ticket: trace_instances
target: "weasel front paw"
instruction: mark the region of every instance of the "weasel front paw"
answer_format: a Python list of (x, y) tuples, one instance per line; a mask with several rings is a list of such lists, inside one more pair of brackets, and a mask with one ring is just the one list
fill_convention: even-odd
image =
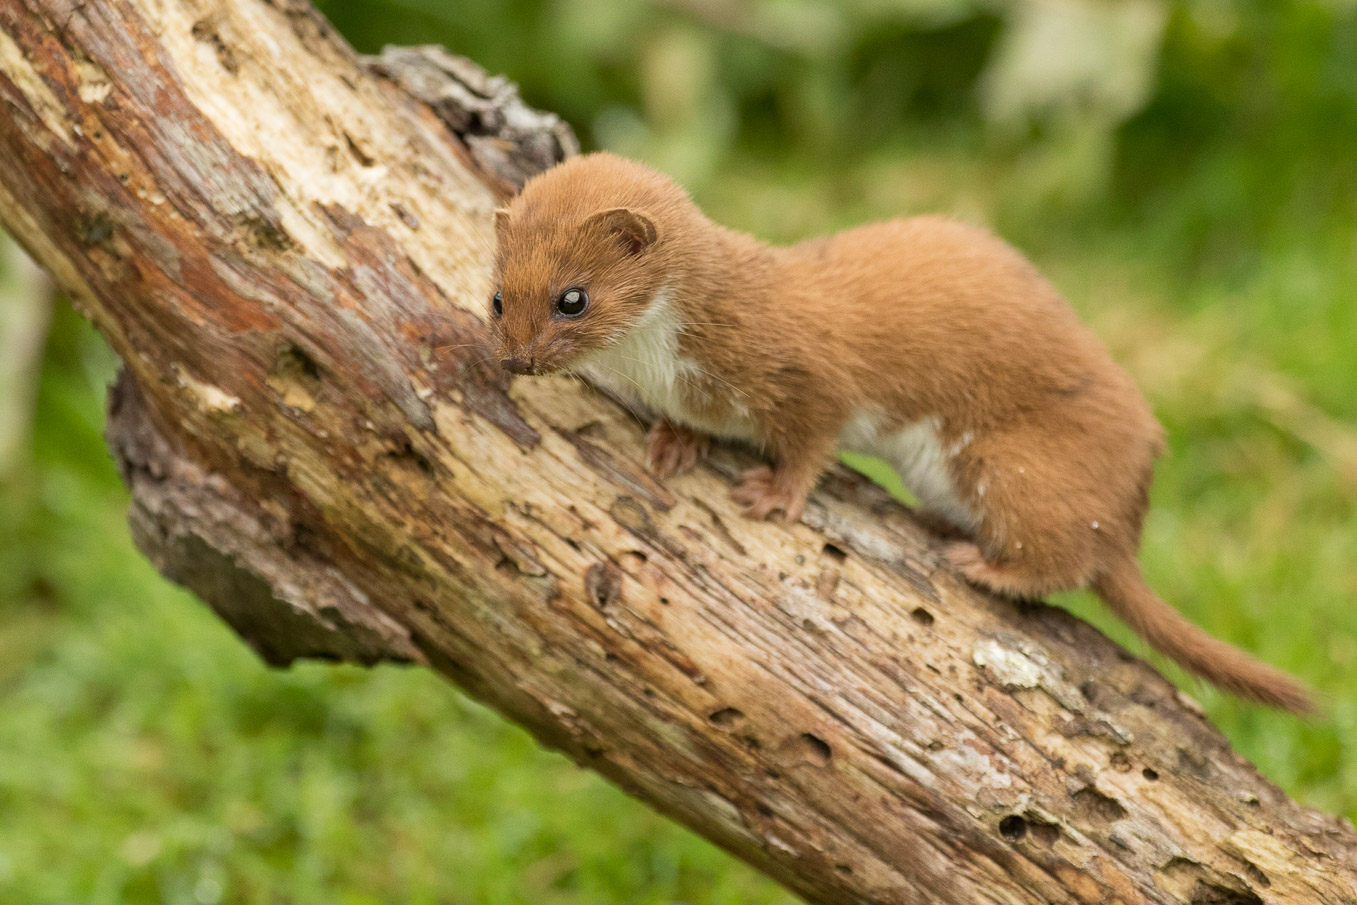
[(646, 462), (648, 467), (662, 479), (689, 472), (705, 459), (710, 449), (710, 438), (662, 418), (654, 423), (648, 434)]
[(744, 471), (731, 494), (732, 498), (744, 507), (744, 515), (750, 519), (765, 520), (776, 511), (782, 511), (787, 522), (795, 522), (801, 517), (810, 489), (793, 486), (780, 474), (767, 465)]

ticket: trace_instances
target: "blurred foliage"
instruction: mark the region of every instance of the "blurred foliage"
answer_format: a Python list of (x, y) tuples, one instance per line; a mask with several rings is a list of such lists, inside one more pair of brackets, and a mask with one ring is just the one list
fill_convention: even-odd
[[(874, 218), (938, 209), (992, 225), (1037, 258), (1145, 387), (1170, 433), (1145, 542), (1145, 569), (1164, 596), (1209, 630), (1309, 679), (1329, 695), (1328, 718), (1304, 725), (1187, 683), (1236, 744), (1294, 796), (1357, 817), (1357, 303), (1357, 6), (1350, 1), (1100, 0), (576, 0), (327, 0), (321, 7), (362, 51), (390, 43), (443, 43), (520, 82), (529, 101), (567, 116), (587, 146), (613, 148), (674, 172), (718, 220), (787, 240)], [(131, 547), (123, 521), (126, 498), (100, 441), (102, 391), (116, 363), (98, 338), (68, 308), (57, 310), (40, 376), (33, 434), (0, 493), (0, 903), (90, 902), (509, 903), (790, 903), (786, 893), (556, 756), (424, 672), (307, 666), (280, 673), (265, 670), (207, 610), (159, 579)], [(1140, 651), (1141, 647), (1082, 594), (1060, 600)]]
[[(385, 43), (443, 42), (518, 80), (529, 100), (574, 122), (584, 143), (645, 156), (697, 189), (720, 182), (733, 157), (753, 151), (843, 171), (881, 154), (934, 149), (958, 153), (1018, 185), (1009, 202), (1020, 216), (1062, 201), (1105, 219), (1109, 206), (1129, 218), (1176, 206), (1184, 191), (1200, 192), (1193, 222), (1176, 224), (1175, 238), (1200, 241), (1204, 232), (1250, 247), (1276, 218), (1350, 213), (1357, 197), (1351, 154), (1357, 123), (1357, 14), (1351, 1), (1212, 0), (1172, 3), (1161, 0), (654, 0), (506, 0), (479, 3), (474, 15), (440, 0), (328, 0), (319, 4), (360, 49), (372, 51)], [(790, 235), (824, 225), (780, 229)]]

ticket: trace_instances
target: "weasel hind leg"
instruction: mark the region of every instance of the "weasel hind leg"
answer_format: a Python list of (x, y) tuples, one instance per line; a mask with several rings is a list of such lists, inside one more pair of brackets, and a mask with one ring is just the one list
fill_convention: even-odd
[(1052, 593), (1086, 587), (1096, 574), (1092, 557), (1072, 557), (1067, 554), (1058, 558), (1023, 555), (1021, 551), (1013, 551), (1013, 555), (997, 559), (989, 558), (978, 544), (968, 540), (948, 542), (942, 551), (947, 562), (972, 584), (1010, 598), (1029, 600), (1042, 598)]

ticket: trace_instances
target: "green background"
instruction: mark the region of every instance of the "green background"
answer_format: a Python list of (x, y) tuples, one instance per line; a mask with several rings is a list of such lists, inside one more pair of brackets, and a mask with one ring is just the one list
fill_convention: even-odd
[[(321, 7), (362, 51), (392, 43), (441, 43), (521, 82), (526, 98), (571, 120), (585, 145), (634, 155), (676, 174), (716, 219), (784, 241), (893, 215), (939, 210), (991, 225), (1034, 257), (1137, 377), (1168, 429), (1170, 452), (1161, 465), (1145, 539), (1144, 568), (1162, 595), (1212, 632), (1304, 677), (1328, 695), (1326, 717), (1306, 725), (1186, 683), (1237, 746), (1295, 797), (1328, 811), (1357, 817), (1357, 172), (1357, 6), (1351, 2), (858, 0), (827, 2), (329, 0)], [(116, 902), (443, 903), (791, 903), (791, 896), (552, 753), (423, 671), (312, 666), (269, 672), (197, 601), (161, 581), (131, 547), (123, 520), (126, 498), (100, 439), (102, 397), (115, 363), (99, 338), (58, 302), (31, 398), (20, 375), (0, 379), (0, 407), (22, 416), (18, 449), (0, 458), (0, 903)], [(1060, 599), (1139, 651), (1144, 649), (1083, 594)], [(0, 281), (0, 315), (32, 311), (32, 299), (12, 273)]]

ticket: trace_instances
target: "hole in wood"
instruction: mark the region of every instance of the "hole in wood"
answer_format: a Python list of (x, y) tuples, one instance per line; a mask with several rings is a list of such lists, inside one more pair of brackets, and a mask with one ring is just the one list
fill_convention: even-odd
[(1145, 779), (1152, 782), (1159, 780), (1159, 774), (1152, 768), (1147, 767), (1142, 770), (1142, 774)]
[(435, 473), (435, 469), (431, 461), (423, 454), (415, 449), (410, 439), (403, 436), (396, 440), (393, 449), (386, 454), (387, 458), (399, 463), (404, 463), (413, 465), (426, 476), (432, 477)]
[(321, 369), (311, 356), (295, 345), (289, 343), (283, 345), (278, 353), (273, 370), (273, 374), (280, 377), (298, 377), (310, 380), (319, 380), (321, 375)]
[(99, 245), (109, 240), (113, 236), (114, 228), (112, 220), (104, 213), (100, 213), (85, 220), (80, 225), (80, 236), (83, 243), (87, 245)]
[(841, 563), (846, 560), (847, 556), (846, 552), (837, 546), (831, 543), (825, 543), (822, 549), (823, 554), (828, 558)]
[(620, 599), (623, 577), (621, 571), (611, 562), (592, 564), (585, 573), (584, 582), (585, 591), (591, 601), (600, 608), (605, 608)]
[(1091, 818), (1110, 823), (1124, 819), (1128, 812), (1119, 802), (1091, 787), (1086, 786), (1073, 794), (1073, 798), (1076, 804), (1084, 814)]
[(409, 209), (399, 202), (393, 201), (388, 204), (391, 209), (406, 227), (412, 230), (418, 230), (420, 227), (420, 221)]
[(814, 734), (805, 733), (790, 742), (787, 746), (787, 753), (804, 761), (822, 767), (829, 765), (832, 759), (833, 753), (829, 744)]
[(935, 618), (929, 611), (922, 607), (916, 607), (910, 614), (915, 621), (924, 626), (932, 626), (935, 622)]
[(637, 550), (622, 552), (617, 558), (620, 565), (625, 572), (635, 572), (649, 560), (644, 552)]
[(999, 822), (999, 831), (1002, 836), (1010, 841), (1018, 841), (1026, 836), (1028, 829), (1028, 822), (1020, 815), (1013, 814), (1005, 817)]
[(345, 131), (344, 136), (347, 148), (350, 154), (362, 167), (367, 168), (374, 166), (375, 160), (363, 150), (351, 135)]
[(733, 726), (745, 718), (743, 712), (736, 708), (730, 707), (726, 707), (712, 713), (707, 717), (712, 724), (722, 728), (728, 728)]
[(211, 19), (204, 19), (195, 23), (191, 29), (191, 34), (196, 40), (209, 46), (215, 52), (222, 67), (232, 75), (237, 75), (239, 67), (235, 57), (229, 46), (216, 30)]
[(1264, 900), (1252, 891), (1240, 891), (1205, 881), (1198, 881), (1192, 892), (1189, 901), (1190, 905), (1264, 905)]

